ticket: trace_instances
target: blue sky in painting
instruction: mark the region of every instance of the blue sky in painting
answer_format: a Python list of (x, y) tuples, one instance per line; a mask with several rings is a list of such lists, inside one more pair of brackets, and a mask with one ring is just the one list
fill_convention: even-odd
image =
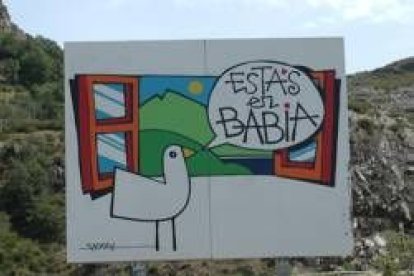
[[(112, 173), (116, 167), (126, 169), (126, 158), (125, 137), (125, 133), (119, 132), (108, 134), (98, 134), (97, 138), (98, 140), (98, 144), (103, 146), (102, 147), (98, 146), (98, 168), (100, 173)], [(106, 150), (102, 152), (99, 151), (104, 149), (102, 148), (106, 146)], [(124, 158), (118, 159), (120, 154)]]
[[(139, 98), (140, 106), (156, 95), (163, 96), (167, 92), (172, 90), (176, 93), (193, 100), (205, 106), (207, 106), (210, 94), (213, 88), (216, 78), (217, 77), (201, 76), (202, 77), (194, 76), (144, 76), (139, 79)], [(195, 91), (191, 91), (191, 85), (198, 87), (201, 90)]]
[[(125, 103), (118, 99), (123, 99), (124, 95), (124, 84), (110, 83), (112, 84), (102, 84), (101, 83), (99, 87), (94, 84), (95, 105), (95, 109), (96, 119), (100, 120), (104, 119), (117, 118), (125, 116)], [(96, 101), (100, 97), (102, 105), (98, 105)], [(112, 97), (110, 93), (117, 94), (121, 94), (117, 97)], [(106, 93), (101, 89), (106, 88)], [(105, 101), (102, 103), (102, 99)]]

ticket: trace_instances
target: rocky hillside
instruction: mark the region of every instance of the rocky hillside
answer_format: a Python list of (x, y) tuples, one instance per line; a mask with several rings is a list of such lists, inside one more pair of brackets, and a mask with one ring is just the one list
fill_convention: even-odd
[(12, 22), (6, 6), (3, 4), (2, 0), (0, 0), (0, 33), (13, 33), (23, 39), (27, 36), (26, 35), (17, 25)]
[(12, 24), (10, 16), (6, 7), (2, 2), (1, 0), (0, 3), (0, 30), (2, 33), (6, 32), (10, 32), (12, 27)]
[[(384, 233), (389, 230), (397, 232), (406, 237), (413, 239), (414, 231), (413, 219), (414, 213), (414, 58), (408, 58), (390, 64), (370, 72), (364, 72), (349, 76), (349, 98), (351, 137), (351, 162), (350, 171), (353, 191), (354, 211), (354, 222), (356, 242), (355, 262), (361, 267), (371, 265), (377, 260), (386, 257), (387, 237)], [(406, 269), (409, 263), (413, 266), (414, 254), (414, 247), (410, 247), (411, 253), (404, 258)]]

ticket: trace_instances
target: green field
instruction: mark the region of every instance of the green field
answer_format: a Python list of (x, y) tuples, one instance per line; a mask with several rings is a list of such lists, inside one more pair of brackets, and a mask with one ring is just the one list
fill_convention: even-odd
[[(171, 91), (168, 91), (163, 97), (157, 96), (150, 100), (140, 107), (139, 115), (140, 113), (139, 126), (140, 130), (163, 130), (179, 134), (192, 140), (201, 145), (206, 145), (214, 138), (214, 134), (210, 128), (207, 111), (204, 106)], [(243, 156), (266, 157), (271, 158), (272, 152), (268, 151), (246, 149), (231, 145), (225, 144), (213, 148), (212, 152), (218, 156)], [(143, 148), (148, 145), (142, 144)]]
[(226, 175), (248, 175), (252, 174), (249, 169), (237, 164), (226, 163), (222, 162), (219, 158), (208, 149), (203, 148), (201, 144), (179, 134), (162, 130), (144, 130), (140, 132), (139, 139), (139, 154), (140, 174), (147, 176), (159, 176), (163, 175), (163, 163), (162, 165), (164, 150), (170, 145), (177, 145), (191, 150), (195, 153), (190, 157), (186, 159), (188, 171), (191, 176)]

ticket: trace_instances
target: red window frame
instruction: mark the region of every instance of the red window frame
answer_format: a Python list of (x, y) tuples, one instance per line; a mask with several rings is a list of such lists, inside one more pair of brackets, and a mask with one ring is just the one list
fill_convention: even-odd
[[(138, 96), (138, 77), (100, 75), (76, 75), (75, 82), (77, 93), (77, 108), (79, 140), (80, 167), (82, 187), (83, 193), (90, 193), (104, 191), (113, 188), (113, 173), (99, 173), (97, 142), (97, 134), (121, 132), (125, 133), (126, 166), (129, 171), (138, 172), (138, 157), (139, 137), (138, 133), (139, 125)], [(93, 84), (123, 84), (125, 96), (125, 116), (121, 118), (97, 119), (96, 114)]]
[(275, 151), (273, 158), (274, 174), (278, 176), (315, 182), (323, 185), (334, 186), (336, 167), (337, 128), (338, 122), (339, 98), (339, 89), (334, 70), (324, 70), (311, 73), (312, 78), (317, 82), (324, 100), (325, 112), (324, 120), (320, 131), (314, 138), (316, 142), (316, 154), (314, 162), (298, 162), (289, 160), (289, 149)]

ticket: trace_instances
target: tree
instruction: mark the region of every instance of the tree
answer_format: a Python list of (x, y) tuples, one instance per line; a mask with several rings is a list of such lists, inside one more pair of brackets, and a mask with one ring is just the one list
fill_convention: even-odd
[(28, 239), (19, 237), (17, 233), (13, 232), (10, 227), (9, 218), (7, 214), (3, 212), (0, 212), (0, 271), (6, 275), (29, 275), (32, 273), (44, 273), (47, 267), (48, 261), (49, 261), (47, 257), (42, 251), (38, 244)]
[(34, 40), (36, 44), (40, 46), (47, 54), (51, 59), (53, 62), (51, 73), (51, 77), (50, 81), (58, 82), (63, 79), (63, 52), (59, 45), (55, 42), (41, 36), (37, 36)]
[(14, 84), (18, 82), (19, 78), (20, 64), (18, 60), (13, 58), (9, 58), (2, 61), (1, 62), (0, 75), (3, 75), (8, 83)]
[(31, 45), (29, 44), (26, 52), (21, 55), (20, 59), (20, 80), (23, 84), (28, 86), (34, 84), (40, 84), (46, 82), (51, 77), (52, 73), (52, 69), (53, 63), (51, 59), (40, 47)]
[(63, 194), (57, 193), (53, 183), (52, 184), (53, 164), (54, 160), (49, 152), (49, 147), (42, 147), (35, 139), (31, 140), (11, 143), (6, 145), (0, 152), (0, 159), (5, 161), (2, 175), (0, 175), (4, 182), (3, 186), (0, 189), (0, 210), (8, 212), (12, 226), (20, 235), (36, 239), (43, 242), (62, 242), (64, 238), (64, 203)]

